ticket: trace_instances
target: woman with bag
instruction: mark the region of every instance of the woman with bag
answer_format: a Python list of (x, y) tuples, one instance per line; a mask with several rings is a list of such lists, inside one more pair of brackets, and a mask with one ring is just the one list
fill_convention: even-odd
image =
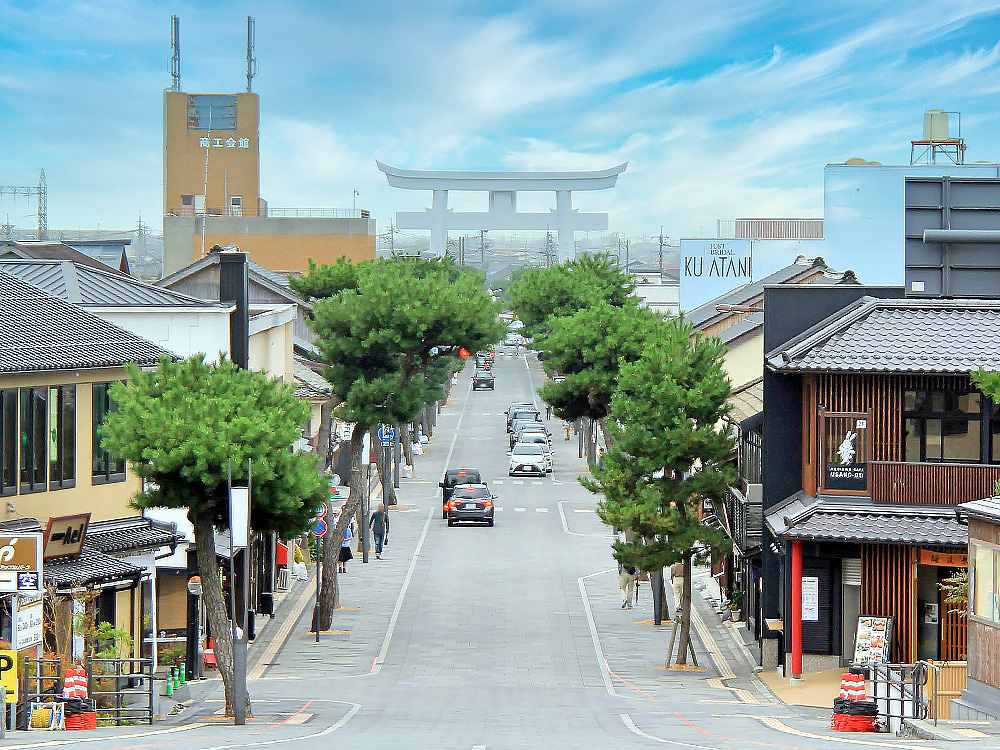
[(346, 562), (354, 558), (351, 549), (351, 541), (354, 536), (354, 523), (353, 518), (346, 529), (345, 527), (344, 535), (338, 559), (339, 563), (339, 572), (346, 573)]

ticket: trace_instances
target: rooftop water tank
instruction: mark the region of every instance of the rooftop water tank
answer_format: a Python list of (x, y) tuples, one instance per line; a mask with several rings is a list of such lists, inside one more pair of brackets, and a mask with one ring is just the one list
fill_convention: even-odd
[(930, 109), (925, 111), (924, 117), (923, 134), (924, 141), (945, 141), (949, 139), (949, 135), (948, 112), (938, 109)]

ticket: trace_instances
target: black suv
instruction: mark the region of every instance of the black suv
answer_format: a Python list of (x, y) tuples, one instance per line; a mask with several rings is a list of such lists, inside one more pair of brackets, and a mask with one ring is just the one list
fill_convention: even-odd
[(474, 372), (472, 386), (473, 390), (486, 389), (495, 390), (495, 377), (489, 370), (482, 370)]
[(448, 504), (456, 486), (466, 484), (478, 484), (482, 483), (481, 475), (478, 469), (472, 468), (453, 468), (446, 471), (443, 481), (439, 482), (439, 485), (442, 489), (442, 518), (448, 518)]

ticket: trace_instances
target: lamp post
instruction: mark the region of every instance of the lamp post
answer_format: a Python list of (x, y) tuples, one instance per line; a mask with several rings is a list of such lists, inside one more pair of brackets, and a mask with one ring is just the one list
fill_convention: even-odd
[[(251, 463), (248, 458), (248, 474), (246, 487), (232, 487), (231, 463), (229, 472), (230, 570), (230, 593), (233, 648), (234, 700), (234, 724), (239, 725), (246, 725), (248, 700), (247, 681), (248, 643), (249, 628), (247, 599), (249, 580), (249, 524), (251, 477)], [(243, 619), (243, 630), (238, 627), (235, 589), (234, 560), (237, 548), (242, 548), (240, 599), (240, 609)]]

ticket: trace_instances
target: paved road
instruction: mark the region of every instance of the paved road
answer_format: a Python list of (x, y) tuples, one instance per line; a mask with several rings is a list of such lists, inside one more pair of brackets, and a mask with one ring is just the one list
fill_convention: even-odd
[[(151, 747), (222, 748), (290, 745), (307, 750), (333, 746), (449, 750), (532, 748), (676, 747), (681, 748), (772, 748), (897, 747), (901, 742), (885, 737), (831, 737), (821, 713), (794, 711), (777, 703), (753, 677), (706, 609), (701, 614), (699, 661), (711, 668), (703, 673), (660, 672), (666, 634), (636, 623), (648, 610), (620, 610), (609, 535), (593, 513), (594, 499), (575, 480), (585, 469), (574, 442), (557, 438), (555, 472), (548, 479), (508, 478), (504, 410), (510, 401), (530, 399), (542, 376), (536, 359), (522, 355), (497, 358), (497, 391), (470, 392), (470, 369), (462, 377), (412, 478), (399, 492), (403, 507), (393, 512), (393, 537), (383, 559), (364, 565), (355, 560), (343, 578), (344, 610), (336, 614), (335, 632), (314, 643), (305, 614), (278, 656), (257, 669), (251, 686), (258, 720), (244, 729), (214, 723), (210, 714), (220, 707), (217, 698), (187, 712), (164, 734), (102, 740), (98, 745), (116, 750)], [(479, 467), (499, 497), (496, 526), (448, 526), (441, 518), (437, 483), (446, 465)]]

